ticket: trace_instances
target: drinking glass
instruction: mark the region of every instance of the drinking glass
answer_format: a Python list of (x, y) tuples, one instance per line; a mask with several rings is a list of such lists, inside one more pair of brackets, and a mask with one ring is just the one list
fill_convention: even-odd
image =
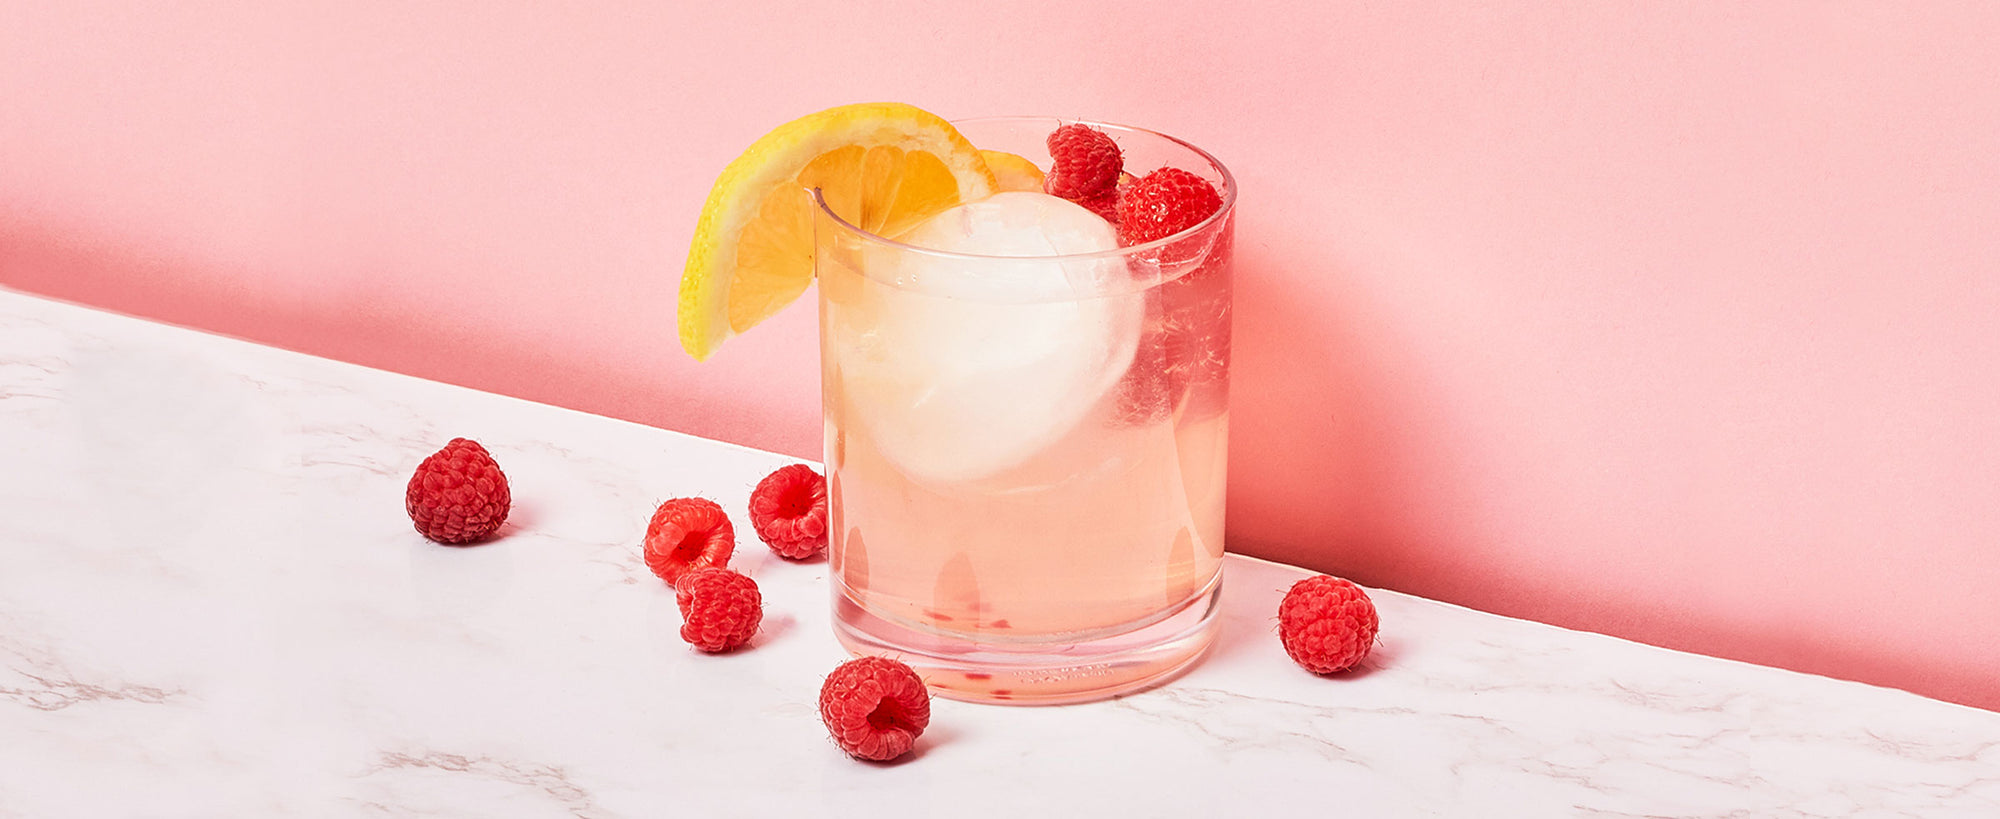
[[(858, 219), (815, 195), (814, 225), (823, 371), (824, 459), (829, 482), (831, 582), (836, 635), (851, 653), (889, 655), (912, 665), (940, 695), (975, 701), (1048, 704), (1099, 699), (1161, 682), (1195, 663), (1214, 640), (1223, 547), (1231, 312), (1233, 181), (1219, 161), (1184, 141), (1137, 128), (1087, 122), (1113, 137), (1134, 174), (1172, 165), (1206, 178), (1223, 197), (1219, 213), (1188, 230), (1155, 242), (1076, 253), (978, 254), (930, 250), (859, 229)], [(954, 123), (973, 144), (1050, 165), (1044, 140), (1063, 120), (1009, 116)], [(1040, 246), (1075, 247), (1066, 233)]]

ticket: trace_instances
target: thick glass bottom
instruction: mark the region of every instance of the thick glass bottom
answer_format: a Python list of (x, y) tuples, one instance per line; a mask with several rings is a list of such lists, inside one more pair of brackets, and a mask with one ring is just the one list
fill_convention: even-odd
[(981, 642), (939, 631), (917, 628), (871, 614), (836, 582), (834, 625), (837, 638), (852, 654), (890, 656), (910, 665), (937, 695), (964, 701), (1019, 705), (1056, 705), (1104, 699), (1164, 683), (1196, 664), (1213, 643), (1219, 608), (1220, 576), (1203, 591), (1169, 612), (1146, 619), (1129, 630), (1093, 633), (1038, 641)]

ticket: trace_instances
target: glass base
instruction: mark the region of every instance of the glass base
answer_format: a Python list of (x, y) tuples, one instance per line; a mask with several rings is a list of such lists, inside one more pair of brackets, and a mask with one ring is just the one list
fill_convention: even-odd
[(1212, 645), (1218, 620), (1220, 577), (1207, 590), (1162, 616), (1156, 616), (1132, 629), (1104, 636), (1100, 630), (1084, 641), (983, 643), (912, 627), (871, 614), (841, 588), (834, 597), (834, 628), (838, 639), (851, 654), (889, 656), (910, 665), (937, 695), (961, 701), (1017, 705), (1056, 705), (1100, 700), (1164, 683), (1196, 664)]

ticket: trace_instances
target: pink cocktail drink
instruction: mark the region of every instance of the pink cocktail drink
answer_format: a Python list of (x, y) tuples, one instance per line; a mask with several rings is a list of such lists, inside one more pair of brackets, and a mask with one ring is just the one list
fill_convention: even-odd
[[(1228, 404), (1233, 184), (1219, 162), (1184, 143), (1146, 131), (1100, 125), (1117, 141), (1134, 173), (1171, 165), (1207, 178), (1222, 195), (1222, 210), (1193, 228), (1159, 241), (1121, 247), (1116, 229), (1097, 213), (1039, 192), (1005, 192), (954, 208), (891, 240), (859, 230), (822, 208), (815, 224), (836, 633), (851, 651), (898, 656), (946, 695), (981, 700), (1046, 704), (1099, 698), (1162, 680), (1197, 660), (1212, 640), (1222, 550)], [(1047, 163), (1041, 140), (1058, 124), (1052, 119), (998, 119), (957, 123), (972, 143)]]

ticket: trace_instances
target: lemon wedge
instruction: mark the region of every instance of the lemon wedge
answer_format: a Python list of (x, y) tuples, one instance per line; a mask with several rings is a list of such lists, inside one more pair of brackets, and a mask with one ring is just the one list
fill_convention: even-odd
[(1043, 192), (1044, 172), (1033, 162), (1019, 155), (1000, 151), (981, 150), (980, 154), (996, 177), (998, 191), (1028, 191)]
[(678, 329), (683, 348), (696, 360), (705, 360), (727, 339), (770, 317), (802, 294), (814, 277), (813, 187), (821, 189), (830, 209), (844, 220), (877, 235), (893, 237), (946, 208), (991, 195), (999, 184), (980, 152), (943, 118), (904, 103), (863, 103), (832, 108), (783, 124), (755, 142), (721, 172), (700, 214), (679, 288)]

